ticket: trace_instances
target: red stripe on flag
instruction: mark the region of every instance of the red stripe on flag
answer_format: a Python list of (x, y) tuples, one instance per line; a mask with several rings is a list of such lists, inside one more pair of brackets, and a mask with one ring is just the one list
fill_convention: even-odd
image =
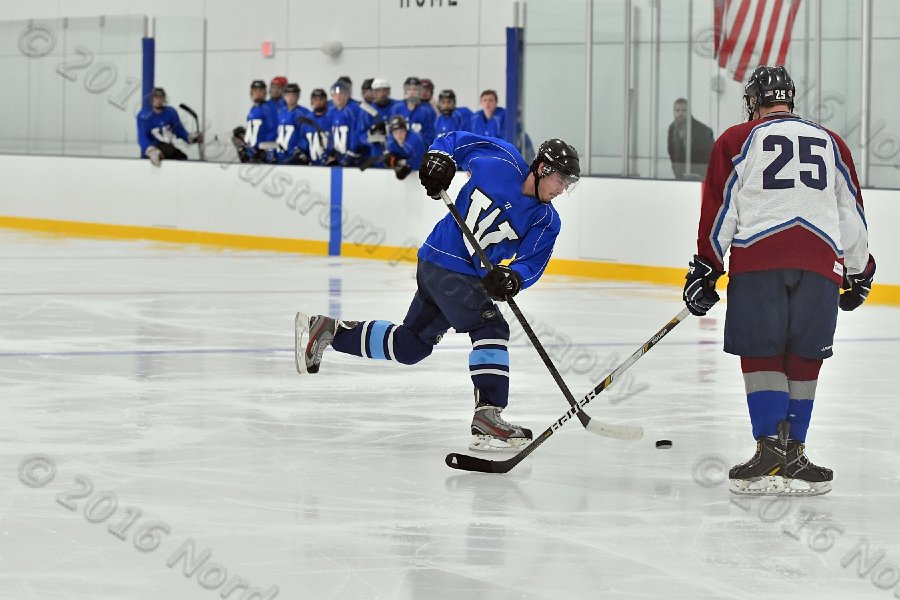
[(726, 13), (728, 4), (727, 0), (714, 0), (714, 56), (718, 56), (719, 50), (721, 45), (723, 26), (724, 28), (724, 16)]
[(793, 26), (798, 10), (799, 10), (800, 0), (791, 0), (791, 6), (788, 14), (787, 21), (784, 32), (776, 64), (783, 65), (786, 58), (787, 51), (791, 40)]
[(769, 57), (774, 41), (774, 36), (777, 29), (778, 22), (783, 5), (783, 0), (776, 0), (775, 3), (767, 31), (764, 46), (760, 58), (760, 64), (767, 65)]
[(742, 82), (754, 49), (757, 43), (759, 33), (761, 26), (766, 4), (766, 0), (758, 0), (753, 23), (733, 76), (734, 80)]
[(749, 8), (750, 0), (741, 0), (741, 4), (738, 10), (738, 13), (732, 27), (729, 29), (727, 37), (724, 42), (720, 51), (719, 58), (719, 66), (725, 68), (732, 53), (736, 45)]

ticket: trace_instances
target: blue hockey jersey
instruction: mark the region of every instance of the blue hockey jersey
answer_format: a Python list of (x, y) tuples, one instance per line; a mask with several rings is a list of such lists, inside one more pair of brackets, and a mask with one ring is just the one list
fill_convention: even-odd
[(312, 165), (323, 165), (333, 150), (330, 133), (332, 126), (332, 120), (330, 111), (318, 115), (311, 111), (300, 120), (301, 125), (300, 130), (302, 138), (300, 145), (301, 149), (309, 156)]
[[(522, 193), (522, 187), (529, 173), (529, 166), (518, 151), (508, 142), (466, 132), (452, 132), (435, 140), (430, 148), (451, 154), (461, 170), (469, 171), (472, 175), (455, 200), (455, 205), (493, 264), (515, 257), (510, 266), (522, 276), (523, 289), (533, 285), (542, 274), (551, 256), (555, 241), (560, 231), (560, 218), (554, 206)], [(448, 213), (434, 228), (418, 252), (419, 259), (434, 263), (452, 271), (483, 277), (486, 271), (464, 237), (452, 216)]]
[(244, 141), (248, 145), (257, 149), (260, 142), (275, 141), (277, 134), (277, 122), (273, 116), (271, 107), (263, 103), (253, 105), (248, 113)]
[(142, 157), (148, 147), (160, 142), (172, 143), (175, 137), (187, 141), (188, 134), (181, 122), (176, 110), (170, 106), (166, 106), (158, 113), (151, 109), (141, 111), (137, 117), (137, 133)]
[(476, 111), (470, 119), (469, 124), (468, 131), (481, 135), (499, 138), (505, 138), (504, 112), (499, 106), (490, 119), (486, 118), (483, 110)]
[(277, 162), (281, 163), (285, 163), (289, 161), (298, 153), (303, 151), (301, 142), (303, 138), (300, 125), (299, 119), (308, 115), (309, 110), (301, 106), (297, 106), (292, 110), (283, 110), (279, 115), (276, 141), (278, 146), (275, 152)]
[(362, 141), (363, 136), (361, 119), (359, 106), (348, 102), (341, 110), (334, 106), (329, 112), (332, 120), (332, 143), (334, 151), (338, 154), (341, 166), (356, 166), (369, 154), (368, 147)]
[(415, 131), (421, 135), (426, 145), (429, 146), (434, 141), (435, 135), (435, 112), (431, 105), (427, 103), (420, 102), (412, 109), (409, 108), (406, 102), (398, 102), (392, 109), (392, 115), (402, 115), (408, 123), (409, 129)]
[(435, 132), (437, 136), (449, 133), (453, 131), (467, 131), (467, 122), (462, 113), (457, 109), (448, 115), (440, 114), (436, 117), (435, 124)]
[(388, 152), (397, 156), (402, 159), (406, 159), (410, 168), (417, 171), (420, 167), (422, 157), (427, 149), (421, 136), (414, 131), (409, 130), (402, 145), (397, 142), (391, 134), (388, 134), (386, 142), (386, 148)]

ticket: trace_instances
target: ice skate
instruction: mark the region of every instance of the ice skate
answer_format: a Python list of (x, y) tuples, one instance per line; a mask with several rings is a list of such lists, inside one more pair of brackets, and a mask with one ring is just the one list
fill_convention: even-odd
[(325, 350), (331, 343), (339, 327), (350, 329), (355, 326), (357, 322), (341, 321), (322, 315), (314, 315), (310, 317), (298, 311), (295, 318), (295, 362), (298, 373), (317, 373)]
[(742, 495), (781, 495), (785, 488), (783, 475), (786, 468), (788, 422), (784, 421), (779, 424), (779, 434), (778, 438), (768, 437), (763, 437), (757, 440), (756, 454), (748, 461), (735, 466), (729, 472), (730, 484), (729, 488), (732, 493)]
[(805, 453), (805, 444), (796, 440), (789, 440), (787, 450), (786, 467), (783, 474), (784, 480), (784, 495), (810, 496), (826, 494), (831, 490), (831, 482), (833, 478), (833, 470), (821, 467), (810, 462)]
[(531, 430), (520, 426), (511, 424), (503, 420), (500, 414), (503, 409), (499, 407), (485, 403), (480, 403), (476, 406), (471, 428), (472, 437), (469, 446), (471, 450), (494, 451), (510, 450), (514, 451), (523, 447), (532, 441), (532, 434)]

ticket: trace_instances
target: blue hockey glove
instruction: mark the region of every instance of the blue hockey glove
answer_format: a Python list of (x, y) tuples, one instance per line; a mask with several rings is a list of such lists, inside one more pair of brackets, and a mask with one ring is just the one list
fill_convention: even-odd
[(876, 267), (874, 257), (870, 254), (867, 264), (862, 273), (848, 276), (845, 269), (844, 278), (842, 287), (843, 291), (840, 296), (839, 305), (842, 310), (847, 311), (851, 311), (859, 307), (866, 299), (871, 289)]
[(522, 279), (519, 273), (507, 266), (501, 265), (496, 265), (480, 280), (491, 299), (495, 300), (504, 301), (511, 297), (515, 296), (521, 289)]
[(419, 172), (420, 181), (429, 196), (433, 198), (439, 198), (441, 190), (447, 190), (451, 184), (457, 168), (454, 160), (452, 156), (444, 152), (435, 150), (429, 150), (424, 154), (421, 166)]
[(715, 289), (716, 281), (723, 273), (718, 271), (711, 263), (699, 255), (695, 255), (689, 264), (689, 268), (685, 277), (686, 281), (683, 294), (683, 298), (688, 309), (694, 316), (703, 316), (711, 309), (720, 298)]

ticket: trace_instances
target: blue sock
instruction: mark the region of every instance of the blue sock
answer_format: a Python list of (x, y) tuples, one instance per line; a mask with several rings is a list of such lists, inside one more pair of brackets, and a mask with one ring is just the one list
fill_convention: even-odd
[(788, 412), (789, 400), (789, 394), (785, 391), (764, 390), (753, 392), (747, 395), (747, 400), (754, 438), (758, 439), (764, 436), (777, 436), (777, 424), (784, 420)]
[(799, 382), (790, 381), (790, 397), (788, 413), (788, 419), (791, 425), (790, 434), (790, 438), (801, 442), (805, 442), (806, 437), (810, 422), (814, 401), (816, 380)]

